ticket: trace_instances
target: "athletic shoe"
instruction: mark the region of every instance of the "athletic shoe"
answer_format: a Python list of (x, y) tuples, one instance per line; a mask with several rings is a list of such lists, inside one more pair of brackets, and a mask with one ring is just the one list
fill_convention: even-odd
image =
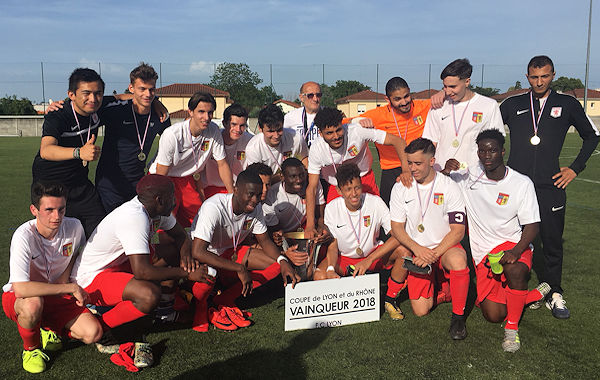
[(40, 328), (40, 333), (42, 345), (42, 349), (48, 351), (59, 351), (62, 347), (62, 342), (61, 338), (57, 336), (55, 332), (50, 330), (47, 330)]
[(27, 350), (23, 350), (22, 355), (23, 364), (23, 368), (27, 371), (31, 373), (39, 373), (43, 372), (46, 368), (46, 362), (50, 359), (40, 348), (29, 351)]
[(386, 311), (390, 316), (393, 320), (401, 320), (405, 317), (402, 311), (396, 304), (395, 300), (387, 300), (384, 305)]
[(466, 319), (464, 315), (459, 315), (452, 313), (451, 322), (449, 330), (450, 335), (453, 340), (462, 340), (466, 338), (467, 334), (466, 323)]
[(561, 319), (568, 319), (570, 316), (570, 311), (566, 306), (566, 302), (560, 293), (554, 292), (549, 300), (546, 301), (546, 307), (552, 311), (552, 315), (556, 318)]
[(95, 343), (97, 349), (100, 353), (107, 354), (114, 354), (119, 352), (120, 345), (116, 339), (113, 335), (111, 329), (104, 331), (102, 336), (99, 341)]
[(227, 316), (236, 326), (241, 328), (250, 326), (252, 322), (244, 317), (243, 313), (242, 312), (239, 308), (235, 307), (222, 307), (222, 309), (224, 309)]
[(214, 328), (220, 329), (226, 331), (233, 331), (238, 329), (238, 326), (234, 324), (231, 320), (227, 315), (226, 311), (222, 308), (220, 311), (213, 308), (210, 308), (208, 313), (209, 317), (209, 321), (216, 327)]
[(551, 289), (550, 285), (546, 282), (541, 282), (536, 288), (542, 295), (543, 297), (539, 300), (532, 303), (527, 307), (532, 310), (536, 310), (540, 308), (544, 303), (545, 301), (545, 297), (550, 293)]
[(151, 366), (154, 362), (151, 345), (146, 342), (135, 342), (135, 348), (134, 365), (139, 368), (143, 368)]
[(516, 352), (520, 347), (520, 339), (518, 334), (518, 330), (509, 329), (505, 329), (505, 334), (504, 339), (502, 343), (502, 347), (505, 352)]

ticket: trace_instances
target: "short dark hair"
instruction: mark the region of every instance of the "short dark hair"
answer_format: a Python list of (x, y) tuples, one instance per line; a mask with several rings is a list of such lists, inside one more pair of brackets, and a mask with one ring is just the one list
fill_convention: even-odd
[(231, 120), (231, 116), (243, 117), (247, 119), (248, 117), (248, 112), (242, 105), (238, 103), (234, 103), (226, 108), (224, 111), (223, 116), (223, 125), (228, 124), (229, 124)]
[(255, 173), (258, 175), (267, 175), (272, 176), (273, 174), (271, 167), (261, 162), (255, 162), (247, 167), (245, 171), (250, 171)]
[(349, 162), (341, 165), (337, 167), (337, 171), (336, 172), (335, 177), (337, 181), (337, 186), (340, 187), (352, 182), (356, 178), (360, 178), (361, 173), (358, 167), (355, 163)]
[(281, 173), (285, 173), (288, 168), (293, 167), (303, 167), (302, 163), (298, 158), (294, 157), (290, 157), (286, 159), (282, 162), (281, 169)]
[(136, 186), (136, 192), (141, 203), (145, 203), (144, 204), (157, 196), (161, 196), (170, 191), (174, 191), (174, 184), (171, 179), (167, 176), (156, 174), (149, 174), (142, 177), (138, 182)]
[(318, 111), (314, 119), (314, 123), (318, 128), (321, 131), (328, 127), (337, 127), (342, 121), (344, 116), (343, 112), (335, 108), (328, 107), (324, 107)]
[(259, 178), (259, 173), (253, 170), (252, 169), (251, 171), (249, 166), (246, 170), (244, 170), (238, 174), (235, 185), (239, 187), (239, 186), (251, 183), (263, 186), (263, 183), (260, 177)]
[(392, 92), (397, 91), (395, 90), (403, 89), (405, 88), (410, 90), (408, 84), (403, 78), (399, 77), (392, 77), (386, 84), (385, 90), (387, 96), (390, 97)]
[(158, 75), (152, 66), (144, 62), (140, 62), (140, 64), (130, 72), (130, 84), (134, 84), (135, 80), (138, 79), (142, 80), (144, 82), (149, 82), (153, 80), (155, 81), (158, 79)]
[(487, 139), (495, 140), (499, 145), (499, 146), (503, 148), (505, 142), (505, 138), (499, 130), (495, 129), (486, 129), (479, 133), (476, 139), (476, 142), (478, 145), (480, 141)]
[(460, 79), (466, 79), (471, 77), (472, 72), (473, 68), (468, 59), (464, 58), (462, 59), (457, 59), (452, 62), (445, 67), (442, 72), (440, 76), (442, 80), (449, 76), (456, 76)]
[(105, 88), (105, 83), (97, 72), (92, 69), (86, 68), (76, 68), (71, 74), (69, 78), (69, 84), (68, 91), (75, 93), (79, 86), (79, 82), (84, 82), (88, 83), (93, 82), (99, 82), (102, 87), (103, 92)]
[(200, 102), (204, 102), (212, 104), (213, 108), (213, 110), (216, 110), (216, 103), (215, 99), (212, 94), (205, 92), (199, 91), (195, 93), (194, 93), (188, 102), (188, 107), (191, 111), (195, 110), (198, 105)]
[(409, 145), (405, 147), (405, 153), (410, 154), (418, 152), (416, 151), (421, 151), (426, 154), (435, 155), (436, 148), (432, 141), (426, 138), (421, 137), (412, 141)]
[(284, 123), (284, 115), (280, 107), (274, 104), (270, 104), (265, 107), (261, 109), (258, 115), (258, 124), (261, 129), (267, 125), (273, 127)]
[(543, 67), (547, 65), (550, 65), (553, 73), (555, 71), (553, 62), (548, 56), (544, 55), (539, 55), (541, 56), (534, 56), (529, 62), (527, 68), (528, 73), (529, 69), (533, 67), (534, 68), (539, 68)]
[(67, 198), (67, 188), (63, 185), (59, 183), (54, 183), (34, 182), (31, 187), (31, 203), (39, 210), (41, 198), (45, 196), (57, 197), (62, 198)]

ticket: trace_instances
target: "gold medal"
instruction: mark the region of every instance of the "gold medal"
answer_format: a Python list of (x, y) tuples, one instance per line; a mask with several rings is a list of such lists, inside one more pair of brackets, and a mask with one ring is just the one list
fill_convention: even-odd
[(144, 152), (140, 152), (137, 157), (138, 157), (139, 162), (140, 161), (145, 161), (146, 159), (146, 154)]
[(455, 138), (452, 142), (452, 147), (457, 148), (459, 147), (459, 141), (456, 139)]
[(426, 228), (422, 225), (424, 224), (419, 224), (417, 227), (418, 232), (423, 233), (425, 229)]
[(364, 255), (363, 254), (363, 252), (361, 248), (360, 247), (356, 249), (356, 253), (360, 256)]
[(541, 140), (539, 136), (537, 136), (537, 134), (535, 135), (530, 139), (530, 143), (535, 146), (539, 144)]
[(200, 173), (197, 172), (193, 174), (193, 179), (197, 181), (200, 179)]
[(460, 169), (466, 169), (468, 165), (467, 164), (466, 162), (460, 162)]

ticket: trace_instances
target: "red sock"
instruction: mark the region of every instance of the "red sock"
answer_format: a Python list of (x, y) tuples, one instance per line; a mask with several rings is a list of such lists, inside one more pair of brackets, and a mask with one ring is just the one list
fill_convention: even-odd
[(507, 286), (506, 291), (507, 324), (506, 322), (505, 328), (508, 329), (518, 330), (518, 324), (521, 317), (527, 296), (528, 290), (515, 290), (508, 287)]
[(205, 283), (199, 282), (195, 282), (192, 287), (192, 292), (196, 301), (196, 307), (192, 327), (195, 331), (204, 332), (208, 331), (209, 324), (208, 321), (208, 310), (207, 299), (213, 287), (214, 286)]
[(462, 270), (451, 270), (449, 273), (449, 282), (450, 292), (452, 300), (452, 313), (459, 315), (463, 315), (466, 303), (468, 293), (469, 285), (469, 270), (470, 269), (466, 268)]
[[(262, 270), (254, 270), (250, 272), (252, 280), (253, 289), (257, 288), (278, 276), (281, 272), (280, 266), (278, 263), (274, 263)], [(214, 298), (214, 302), (218, 305), (231, 306), (235, 306), (235, 299), (241, 295), (242, 285), (238, 280), (234, 285), (224, 291), (219, 295)]]
[(539, 301), (540, 300), (544, 297), (542, 293), (537, 289), (533, 289), (530, 291), (528, 291), (526, 299), (525, 304), (527, 304)]
[(405, 281), (399, 282), (395, 281), (392, 277), (390, 274), (390, 276), (387, 283), (388, 290), (387, 288), (386, 296), (390, 297), (395, 299), (398, 295), (404, 288), (406, 283)]
[(102, 315), (101, 318), (105, 325), (112, 328), (137, 319), (148, 314), (143, 313), (136, 308), (131, 301), (120, 301), (117, 305), (107, 312)]
[(23, 328), (19, 323), (17, 323), (18, 331), (22, 339), (23, 343), (23, 348), (26, 350), (33, 350), (40, 347), (40, 324), (39, 322), (34, 328), (28, 329)]

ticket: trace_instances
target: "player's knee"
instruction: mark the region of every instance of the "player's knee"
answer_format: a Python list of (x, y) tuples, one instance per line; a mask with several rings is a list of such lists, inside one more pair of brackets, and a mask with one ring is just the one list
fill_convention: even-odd
[(494, 311), (490, 310), (482, 309), (482, 313), (484, 317), (488, 322), (497, 323), (503, 322), (506, 316), (504, 313), (500, 313), (499, 311)]
[(418, 317), (423, 317), (429, 314), (431, 308), (429, 304), (421, 303), (417, 304), (413, 303), (411, 303), (412, 311), (413, 309), (413, 314)]
[(90, 323), (82, 333), (80, 340), (85, 344), (89, 344), (94, 343), (100, 340), (103, 334), (103, 331), (100, 323)]
[(150, 282), (144, 281), (144, 284), (137, 289), (134, 303), (137, 309), (146, 314), (152, 312), (157, 306), (160, 300), (161, 292), (159, 287), (155, 284)]
[(521, 284), (527, 282), (528, 269), (526, 265), (517, 262), (512, 264), (505, 264), (503, 268), (505, 276), (510, 283), (517, 283)]
[(35, 322), (40, 321), (43, 310), (43, 299), (40, 297), (31, 297), (27, 298), (24, 298), (20, 304), (18, 312), (19, 318), (23, 318), (31, 322)]

